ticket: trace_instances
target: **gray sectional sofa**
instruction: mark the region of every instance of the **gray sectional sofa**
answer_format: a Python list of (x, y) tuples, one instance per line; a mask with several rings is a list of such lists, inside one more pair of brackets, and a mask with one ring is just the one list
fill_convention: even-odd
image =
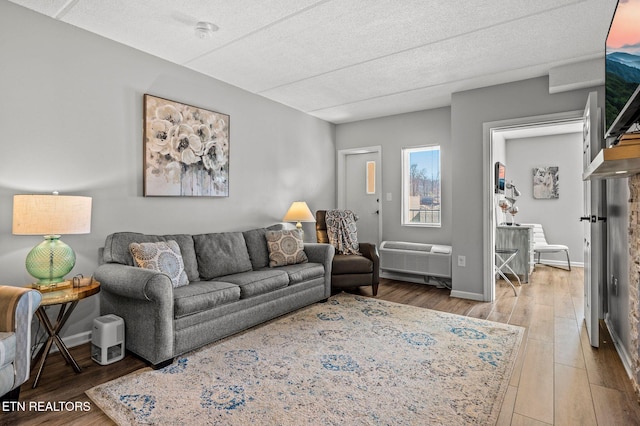
[[(125, 347), (157, 367), (170, 363), (174, 357), (315, 302), (326, 300), (331, 295), (331, 268), (334, 251), (332, 245), (312, 243), (303, 244), (309, 262), (269, 268), (269, 254), (265, 235), (267, 227), (243, 232), (214, 233), (195, 235), (147, 235), (129, 232), (120, 232), (109, 235), (101, 252), (101, 263), (95, 272), (95, 278), (101, 283), (100, 304), (101, 315), (114, 314), (123, 318), (125, 323)], [(169, 277), (163, 273), (135, 266), (128, 246), (132, 243), (155, 242), (175, 240), (180, 248), (189, 284), (174, 288)]]

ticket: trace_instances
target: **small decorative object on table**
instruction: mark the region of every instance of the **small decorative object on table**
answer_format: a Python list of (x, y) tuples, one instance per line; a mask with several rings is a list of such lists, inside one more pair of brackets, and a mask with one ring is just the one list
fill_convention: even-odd
[(83, 274), (77, 274), (77, 275), (73, 277), (72, 281), (73, 283), (73, 287), (76, 288), (85, 287), (90, 285), (93, 284), (94, 280), (93, 276), (88, 277), (84, 277)]
[(503, 198), (499, 200), (498, 205), (501, 209), (504, 216), (504, 222), (502, 223), (507, 223), (507, 213), (510, 206), (508, 201), (505, 199)]
[[(521, 194), (521, 193), (513, 183), (512, 181), (506, 184), (506, 188), (511, 191), (510, 196), (506, 197), (510, 204), (508, 211), (512, 217), (513, 225), (518, 226), (518, 225), (515, 221), (515, 216), (519, 210), (515, 203), (517, 199)], [(511, 225), (511, 223), (507, 223), (507, 225)]]

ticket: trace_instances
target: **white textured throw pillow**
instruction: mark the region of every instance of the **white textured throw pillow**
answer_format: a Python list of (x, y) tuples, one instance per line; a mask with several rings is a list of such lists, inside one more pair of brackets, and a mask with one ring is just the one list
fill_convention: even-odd
[(185, 271), (184, 264), (179, 246), (175, 240), (148, 243), (132, 243), (128, 246), (137, 266), (143, 268), (158, 271), (168, 275), (172, 282), (174, 288), (187, 285), (189, 281)]
[(269, 254), (269, 267), (275, 267), (308, 262), (308, 259), (304, 250), (304, 244), (302, 239), (298, 230), (281, 230), (279, 231), (267, 231), (265, 235), (267, 242)]

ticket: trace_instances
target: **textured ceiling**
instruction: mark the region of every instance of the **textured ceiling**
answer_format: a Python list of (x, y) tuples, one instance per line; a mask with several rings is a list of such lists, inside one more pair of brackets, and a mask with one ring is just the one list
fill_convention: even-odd
[[(54, 18), (173, 62), (331, 122), (340, 123), (450, 105), (451, 93), (497, 84), (546, 75), (555, 67), (604, 57), (604, 43), (616, 2), (611, 0), (297, 0), (10, 0), (16, 3)], [(193, 32), (197, 21), (211, 21), (220, 28), (210, 39), (198, 39)]]

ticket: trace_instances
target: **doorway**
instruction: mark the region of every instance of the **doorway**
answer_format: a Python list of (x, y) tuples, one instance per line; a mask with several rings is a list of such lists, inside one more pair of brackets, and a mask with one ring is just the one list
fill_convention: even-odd
[(375, 243), (376, 245), (380, 244), (382, 233), (382, 213), (380, 199), (382, 193), (381, 182), (381, 146), (377, 146), (338, 150), (338, 173), (337, 208), (342, 209), (349, 209), (358, 215), (357, 229), (359, 241)]
[[(495, 301), (495, 280), (494, 273), (495, 239), (496, 226), (502, 222), (509, 222), (513, 219), (517, 222), (539, 223), (533, 212), (533, 207), (540, 208), (544, 211), (544, 203), (532, 204), (526, 207), (527, 214), (516, 213), (516, 217), (510, 216), (506, 217), (502, 211), (497, 207), (499, 195), (494, 193), (495, 165), (496, 161), (505, 162), (507, 140), (515, 141), (520, 140), (526, 141), (530, 138), (540, 138), (534, 140), (545, 140), (549, 138), (561, 138), (565, 134), (572, 134), (576, 140), (574, 144), (577, 152), (570, 154), (575, 156), (580, 169), (575, 171), (581, 173), (581, 138), (583, 122), (583, 111), (574, 111), (565, 113), (523, 118), (489, 123), (484, 124), (484, 177), (485, 181), (484, 190), (484, 239), (485, 243), (484, 258), (484, 301)], [(522, 165), (512, 165), (510, 173), (509, 164), (506, 164), (506, 181), (510, 182), (513, 177), (517, 176), (516, 186), (520, 189), (529, 192), (529, 199), (533, 198), (533, 169), (528, 166), (523, 170)], [(579, 225), (576, 229), (577, 248), (573, 250), (574, 256), (581, 252), (581, 244), (580, 229)], [(575, 208), (580, 210), (583, 200), (579, 197), (575, 200)], [(582, 186), (578, 180), (575, 185)], [(564, 202), (569, 194), (565, 193)], [(537, 164), (533, 166), (542, 166), (546, 164)], [(576, 222), (580, 214), (576, 213)], [(514, 152), (524, 152), (520, 149)]]

